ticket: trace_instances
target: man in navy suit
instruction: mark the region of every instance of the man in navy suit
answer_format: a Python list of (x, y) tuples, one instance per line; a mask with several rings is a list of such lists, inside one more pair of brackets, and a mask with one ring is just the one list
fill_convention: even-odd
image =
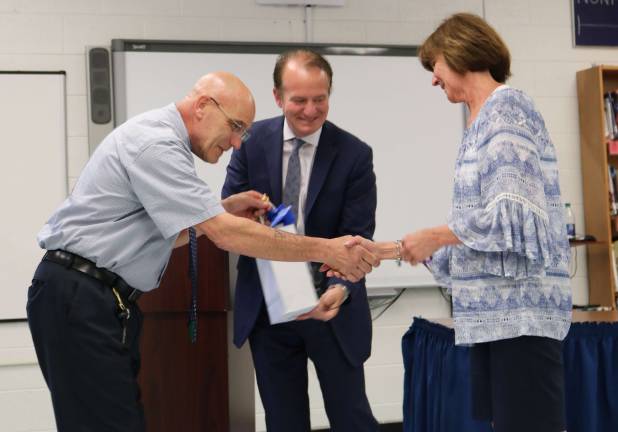
[[(297, 228), (300, 233), (329, 238), (348, 234), (371, 238), (375, 229), (376, 187), (371, 148), (354, 136), (326, 120), (332, 83), (332, 70), (327, 60), (317, 53), (307, 50), (297, 50), (281, 54), (274, 69), (274, 97), (284, 115), (254, 123), (251, 129), (251, 138), (232, 154), (222, 195), (226, 197), (239, 192), (253, 189), (267, 194), (275, 205), (282, 203), (297, 206)], [(267, 430), (271, 432), (310, 432), (310, 418), (307, 388), (307, 358), (311, 359), (315, 366), (332, 432), (374, 432), (379, 429), (366, 397), (363, 365), (371, 353), (371, 321), (364, 280), (353, 283), (334, 277), (326, 277), (318, 271), (319, 264), (313, 264), (316, 288), (321, 296), (317, 308), (292, 322), (270, 325), (264, 302), (258, 273), (254, 259), (241, 255), (238, 264), (238, 276), (235, 296), (234, 343), (239, 347), (249, 338), (260, 395), (265, 409)], [(300, 165), (300, 179), (297, 186), (297, 203), (285, 199), (294, 167)]]

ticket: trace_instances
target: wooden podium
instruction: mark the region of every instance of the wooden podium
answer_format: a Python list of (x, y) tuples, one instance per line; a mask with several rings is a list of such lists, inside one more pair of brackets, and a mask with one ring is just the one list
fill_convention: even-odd
[(213, 432), (229, 432), (227, 341), (228, 281), (228, 264), (227, 253), (219, 249), (205, 237), (198, 239), (198, 334), (196, 344), (191, 344), (187, 325), (191, 294), (191, 289), (188, 271), (189, 254), (187, 245), (174, 250), (160, 287), (152, 292), (145, 295), (138, 301), (145, 317), (141, 339), (141, 370), (138, 378), (141, 390), (148, 432), (167, 432), (177, 430)]

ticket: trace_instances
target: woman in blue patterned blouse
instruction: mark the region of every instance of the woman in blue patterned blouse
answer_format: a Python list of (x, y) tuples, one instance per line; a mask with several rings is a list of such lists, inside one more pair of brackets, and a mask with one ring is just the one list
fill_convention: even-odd
[(474, 344), (471, 357), (474, 414), (477, 419), (492, 419), (495, 431), (558, 432), (565, 429), (563, 368), (561, 342), (570, 328), (571, 298), (568, 269), (570, 255), (561, 201), (556, 153), (541, 115), (527, 95), (504, 84), (510, 75), (510, 53), (500, 37), (481, 17), (469, 14), (457, 14), (445, 20), (421, 46), (419, 56), (424, 67), (433, 73), (432, 85), (441, 87), (450, 102), (466, 104), (470, 114), (456, 160), (452, 206), (447, 224), (410, 233), (401, 242), (401, 257), (413, 264), (425, 262), (437, 281), (451, 291), (457, 344)]

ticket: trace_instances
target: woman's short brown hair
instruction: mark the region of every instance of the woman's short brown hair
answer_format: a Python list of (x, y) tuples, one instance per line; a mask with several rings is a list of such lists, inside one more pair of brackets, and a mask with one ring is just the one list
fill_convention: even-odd
[(505, 43), (495, 30), (483, 19), (479, 16), (467, 13), (458, 13), (448, 18), (424, 41), (419, 50), (420, 61), (425, 69), (432, 71), (437, 57), (442, 54), (449, 67), (459, 74), (464, 74), (469, 71), (476, 72), (488, 70), (496, 82), (504, 83), (510, 76), (510, 53)]

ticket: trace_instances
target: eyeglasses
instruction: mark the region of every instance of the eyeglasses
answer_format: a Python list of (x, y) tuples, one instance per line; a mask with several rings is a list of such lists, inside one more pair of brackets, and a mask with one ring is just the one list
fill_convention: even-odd
[(251, 137), (245, 126), (238, 121), (231, 118), (221, 106), (217, 100), (211, 97), (210, 98), (219, 110), (223, 113), (227, 120), (233, 132), (239, 135), (242, 143), (244, 143)]

